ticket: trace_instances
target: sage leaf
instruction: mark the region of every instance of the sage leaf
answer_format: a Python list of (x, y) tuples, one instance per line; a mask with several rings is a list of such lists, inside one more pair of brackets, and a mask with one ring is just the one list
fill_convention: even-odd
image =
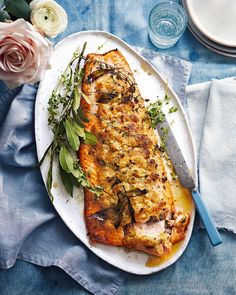
[(60, 174), (62, 182), (65, 188), (70, 195), (72, 198), (73, 196), (73, 182), (70, 176), (71, 174), (66, 173), (64, 169), (60, 166), (59, 165), (60, 170)]
[(74, 161), (72, 156), (68, 148), (64, 145), (62, 145), (59, 154), (59, 161), (61, 166), (65, 172), (69, 173), (74, 169), (73, 165)]
[(9, 14), (4, 10), (0, 10), (0, 22), (4, 22), (6, 20), (10, 20), (11, 18)]
[(76, 122), (80, 127), (84, 128), (86, 126), (84, 126), (82, 121), (80, 117), (79, 117), (77, 113), (72, 110), (74, 122), (75, 120)]
[(110, 102), (119, 95), (116, 93), (112, 93), (112, 92), (110, 93), (101, 93), (98, 99), (97, 100), (98, 103), (101, 103), (106, 104)]
[(97, 186), (93, 187), (89, 187), (89, 191), (93, 192), (93, 193), (97, 195), (95, 196), (99, 196), (102, 192), (103, 190), (103, 187), (101, 186)]
[[(62, 75), (60, 77), (53, 91), (48, 103), (48, 108), (49, 116), (48, 123), (54, 135), (54, 138), (51, 144), (46, 150), (44, 155), (39, 163), (39, 166), (44, 160), (46, 155), (48, 155), (50, 159), (50, 168), (48, 171), (48, 177), (45, 185), (52, 200), (53, 198), (51, 191), (53, 181), (52, 168), (52, 163), (55, 156), (59, 161), (59, 168), (61, 179), (66, 191), (72, 196), (74, 185), (79, 187), (83, 186), (92, 191), (98, 195), (101, 191), (101, 187), (92, 187), (89, 180), (76, 157), (76, 152), (79, 148), (81, 138), (86, 143), (95, 144), (97, 141), (96, 137), (87, 131), (85, 132), (84, 122), (89, 122), (89, 119), (85, 115), (80, 107), (81, 98), (86, 100), (89, 104), (93, 103), (87, 95), (81, 92), (80, 88), (84, 77), (84, 66), (80, 66), (81, 61), (85, 59), (84, 54), (86, 43), (85, 43), (81, 53), (78, 48)], [(9, 5), (13, 3), (29, 3), (31, 0), (7, 0)], [(15, 17), (13, 13), (9, 12), (9, 15)], [(77, 64), (75, 65), (76, 60)]]
[(30, 16), (31, 10), (29, 4), (24, 0), (6, 0), (5, 3), (5, 7), (6, 11), (17, 18), (22, 18), (28, 21), (30, 20)]
[(81, 185), (81, 180), (83, 176), (83, 172), (79, 169), (73, 168), (71, 171), (72, 175), (80, 182)]
[(123, 214), (125, 207), (127, 203), (127, 199), (124, 198), (124, 199), (118, 201), (118, 202), (115, 209), (116, 209), (116, 213), (117, 212), (115, 224), (114, 224), (116, 229), (120, 226), (123, 216)]
[(69, 174), (70, 180), (72, 181), (73, 185), (79, 188), (80, 186), (81, 188), (81, 183), (80, 182), (73, 174)]
[(76, 151), (78, 150), (80, 145), (80, 141), (78, 136), (74, 128), (72, 123), (67, 119), (65, 122), (66, 133), (69, 144), (74, 151)]
[(81, 185), (84, 187), (88, 187), (89, 185), (89, 183), (87, 179), (86, 178), (82, 178), (81, 181)]
[(74, 123), (73, 126), (73, 128), (77, 135), (82, 138), (85, 139), (85, 133), (84, 128), (80, 127), (77, 123)]
[(91, 99), (84, 93), (81, 91), (81, 94), (83, 98), (84, 98), (87, 103), (91, 105), (92, 103)]
[(79, 118), (83, 121), (85, 122), (89, 122), (89, 120), (85, 115), (82, 109), (80, 108), (79, 108), (77, 113), (78, 113)]
[(137, 222), (135, 220), (135, 212), (133, 208), (132, 204), (129, 198), (127, 196), (128, 208), (131, 218), (132, 223), (133, 223)]
[(97, 144), (97, 139), (95, 135), (85, 130), (85, 138), (84, 143), (87, 144), (93, 145)]
[(81, 92), (80, 94), (77, 87), (75, 87), (73, 93), (73, 102), (72, 106), (74, 111), (76, 112), (78, 109), (80, 105), (81, 96)]

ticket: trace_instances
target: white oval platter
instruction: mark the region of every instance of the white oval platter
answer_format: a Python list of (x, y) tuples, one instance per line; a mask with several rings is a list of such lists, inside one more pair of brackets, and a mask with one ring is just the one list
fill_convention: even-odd
[[(35, 111), (35, 131), (38, 159), (41, 159), (46, 149), (51, 142), (53, 137), (47, 122), (48, 118), (47, 106), (49, 98), (58, 78), (67, 65), (72, 56), (73, 52), (87, 41), (87, 48), (85, 54), (88, 53), (96, 52), (99, 46), (104, 44), (98, 53), (103, 53), (116, 48), (120, 50), (127, 60), (133, 72), (141, 94), (144, 99), (148, 99), (152, 102), (156, 101), (157, 96), (163, 97), (166, 84), (165, 80), (161, 76), (150, 64), (127, 44), (120, 39), (110, 33), (99, 31), (84, 31), (70, 35), (55, 46), (50, 69), (46, 71), (43, 79), (40, 84), (36, 100)], [(107, 262), (125, 271), (136, 274), (143, 275), (150, 274), (161, 270), (172, 264), (181, 256), (189, 241), (192, 231), (195, 213), (195, 208), (192, 204), (192, 211), (190, 223), (187, 230), (185, 238), (177, 252), (171, 257), (160, 265), (151, 268), (144, 265), (150, 255), (136, 251), (127, 251), (127, 249), (99, 244), (91, 245), (88, 238), (83, 213), (84, 208), (83, 195), (83, 190), (76, 190), (72, 199), (61, 184), (57, 163), (54, 163), (53, 176), (53, 184), (52, 193), (54, 197), (53, 205), (67, 226), (88, 248), (98, 256)], [(196, 179), (196, 162), (193, 144), (189, 126), (182, 107), (176, 94), (168, 87), (168, 93), (171, 98), (171, 102), (180, 110), (167, 119), (176, 121), (171, 127), (182, 150), (186, 158), (186, 160)], [(46, 180), (49, 163), (47, 156), (41, 168), (42, 177), (46, 184)]]

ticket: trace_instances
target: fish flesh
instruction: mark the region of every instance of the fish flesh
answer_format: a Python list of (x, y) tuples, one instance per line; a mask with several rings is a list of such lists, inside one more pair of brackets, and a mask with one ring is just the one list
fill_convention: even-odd
[(78, 155), (81, 166), (92, 186), (102, 186), (103, 190), (99, 196), (85, 188), (84, 212), (85, 222), (91, 243), (100, 243), (143, 251), (159, 257), (171, 252), (172, 245), (183, 239), (190, 219), (190, 213), (175, 209), (174, 199), (171, 187), (171, 181), (167, 175), (160, 146), (160, 142), (155, 132), (151, 126), (151, 122), (128, 62), (119, 50), (115, 49), (103, 54), (88, 54), (84, 66), (84, 76), (82, 86), (82, 91), (89, 99), (91, 103), (82, 98), (81, 105), (82, 109), (89, 121), (85, 124), (85, 128), (96, 136), (98, 141), (96, 145), (81, 144)]

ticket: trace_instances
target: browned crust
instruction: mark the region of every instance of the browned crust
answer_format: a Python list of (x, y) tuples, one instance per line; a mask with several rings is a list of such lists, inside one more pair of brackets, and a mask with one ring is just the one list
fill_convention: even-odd
[(108, 222), (104, 222), (101, 220), (94, 218), (86, 217), (86, 224), (89, 234), (90, 240), (92, 243), (96, 243), (96, 242), (110, 245), (115, 246), (122, 246), (123, 244), (123, 233), (122, 228), (116, 229), (115, 228), (112, 224)]
[[(117, 202), (116, 190), (113, 190), (114, 195), (108, 195), (104, 192), (100, 198), (98, 198), (88, 190), (85, 189), (84, 211), (86, 224), (91, 243), (96, 242), (117, 246), (123, 246), (134, 249), (141, 250), (159, 256), (170, 251), (171, 245), (184, 238), (190, 215), (189, 213), (185, 213), (185, 221), (183, 225), (173, 227), (171, 236), (169, 240), (159, 244), (155, 244), (156, 242), (142, 236), (135, 236), (134, 232), (130, 230), (128, 235), (125, 236), (123, 226), (127, 223), (123, 222), (117, 229), (114, 225), (114, 217), (104, 220), (99, 218), (95, 218), (96, 213), (106, 210), (114, 206)], [(106, 185), (107, 180), (103, 177), (103, 167), (99, 162), (98, 155), (103, 153), (102, 141), (106, 139), (106, 136), (112, 136), (112, 134), (105, 134), (102, 129), (101, 120), (96, 112), (92, 111), (92, 107), (83, 98), (81, 101), (81, 107), (90, 121), (85, 124), (86, 129), (96, 135), (98, 139), (98, 143), (94, 146), (85, 144), (81, 144), (78, 155), (81, 165), (87, 176), (90, 182), (94, 186), (99, 185), (101, 186)], [(138, 144), (137, 147), (142, 149), (143, 153), (142, 157), (146, 158), (150, 157), (150, 153), (149, 148), (153, 143), (151, 139), (145, 135), (149, 130), (143, 131), (143, 134), (139, 134), (140, 130), (135, 128), (146, 128), (147, 124), (142, 125), (138, 124), (139, 118), (131, 112), (135, 106), (133, 102), (128, 102), (124, 110), (124, 106), (117, 108), (117, 112), (121, 112), (121, 116), (115, 119), (125, 123), (132, 117), (132, 123), (126, 126), (128, 132), (133, 132), (134, 136), (131, 140), (137, 140)], [(110, 60), (114, 63), (125, 67), (126, 71), (131, 72), (129, 65), (119, 50), (115, 49), (103, 54), (88, 54), (86, 63), (84, 69), (85, 73), (82, 85), (82, 91), (89, 96), (91, 89), (91, 84), (86, 83), (86, 78), (90, 75), (93, 68), (93, 64), (95, 60), (100, 60), (105, 61)], [(160, 211), (166, 208), (168, 212), (175, 213), (174, 202), (169, 182), (165, 180), (166, 176), (164, 173), (161, 179), (158, 173), (150, 173), (151, 181), (155, 181), (158, 188), (166, 201), (160, 201), (152, 206), (154, 215)], [(155, 159), (160, 171), (165, 171), (162, 161), (158, 152)], [(140, 213), (135, 212), (135, 218), (140, 218)], [(135, 198), (131, 202), (135, 207)], [(137, 87), (135, 91), (139, 94)], [(102, 108), (100, 112), (102, 115)]]
[[(96, 171), (96, 173), (88, 177), (92, 185), (96, 186), (101, 184), (99, 180), (99, 174), (103, 173), (100, 168), (95, 159), (94, 154), (92, 154), (92, 150), (96, 150), (98, 148), (99, 142), (96, 146), (92, 147), (85, 144), (81, 144), (78, 154), (81, 165), (84, 171), (87, 171), (91, 168), (91, 164), (93, 164), (94, 171)], [(100, 130), (100, 123), (96, 116), (90, 114), (91, 109), (91, 105), (89, 105), (83, 98), (81, 101), (81, 106), (87, 117), (89, 118), (90, 122), (85, 124), (86, 130), (93, 132), (93, 134), (98, 135)], [(97, 212), (105, 208), (101, 206), (101, 203), (96, 201), (96, 198), (94, 198), (94, 194), (87, 190), (85, 190), (85, 216), (88, 216)], [(115, 59), (120, 61), (118, 63), (125, 63), (129, 67), (124, 57), (118, 49), (115, 49), (103, 54), (88, 54), (85, 60), (91, 60), (101, 59), (101, 57), (107, 57), (114, 54), (119, 56)], [(87, 62), (84, 67), (84, 78), (82, 84), (82, 91), (87, 95), (89, 95), (89, 85), (85, 83), (85, 79), (90, 73), (90, 63)]]

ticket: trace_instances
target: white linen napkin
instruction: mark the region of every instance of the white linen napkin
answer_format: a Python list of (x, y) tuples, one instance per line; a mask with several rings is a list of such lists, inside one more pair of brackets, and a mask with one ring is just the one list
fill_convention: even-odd
[(236, 233), (236, 78), (229, 78), (222, 80), (213, 80), (210, 82), (187, 86), (187, 99), (190, 122), (196, 149), (198, 161), (200, 190), (202, 197), (214, 220), (218, 228), (224, 228)]

